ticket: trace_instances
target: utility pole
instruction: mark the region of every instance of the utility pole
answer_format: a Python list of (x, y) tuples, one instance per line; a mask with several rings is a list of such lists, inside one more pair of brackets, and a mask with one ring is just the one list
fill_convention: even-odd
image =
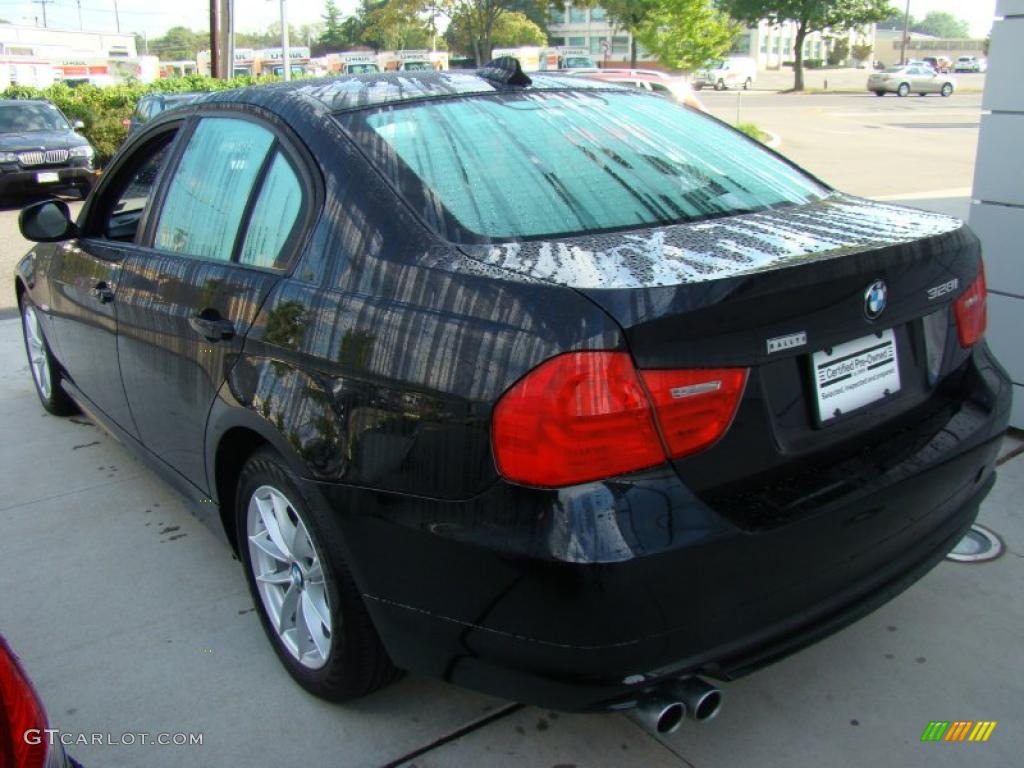
[(47, 21), (46, 10), (46, 5), (54, 2), (54, 0), (30, 0), (35, 4), (39, 4), (42, 10), (43, 24), (44, 28), (48, 27)]
[(906, 50), (908, 42), (910, 13), (910, 0), (907, 0), (906, 7), (901, 47), (901, 59), (900, 64), (905, 65), (907, 60), (906, 57)]
[(234, 65), (233, 44), (233, 3), (229, 0), (210, 0), (210, 56), (211, 76), (220, 79), (229, 79), (233, 74)]
[(283, 58), (284, 76), (284, 81), (290, 81), (291, 77), (289, 47), (290, 46), (286, 6), (286, 0), (280, 0), (281, 37)]
[(80, 32), (84, 29), (83, 24), (82, 15), (81, 0), (76, 0), (78, 16)]
[(115, 17), (116, 31), (120, 34), (120, 27), (118, 7), (117, 0), (113, 0), (113, 2)]

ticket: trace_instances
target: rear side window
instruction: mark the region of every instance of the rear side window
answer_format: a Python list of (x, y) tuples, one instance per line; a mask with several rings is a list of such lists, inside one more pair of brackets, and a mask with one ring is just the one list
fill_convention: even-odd
[(712, 119), (668, 100), (622, 91), (551, 91), (433, 101), (348, 113), (339, 117), (372, 157), (377, 158), (402, 195), (447, 239), (468, 242), (538, 237), (655, 226), (812, 201), (827, 193), (824, 187), (753, 142)]
[(230, 260), (249, 196), (275, 138), (271, 132), (249, 121), (227, 118), (206, 118), (201, 121), (192, 135), (170, 182), (156, 231), (154, 245), (157, 249), (197, 257), (226, 261)]
[(291, 166), (279, 150), (272, 161), (253, 209), (240, 257), (240, 263), (262, 267), (276, 267), (286, 244), (296, 228), (302, 201), (302, 191), (299, 179)]

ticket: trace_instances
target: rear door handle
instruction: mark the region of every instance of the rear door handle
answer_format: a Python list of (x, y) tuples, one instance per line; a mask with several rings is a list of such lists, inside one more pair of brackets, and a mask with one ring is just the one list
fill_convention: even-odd
[(114, 298), (114, 292), (104, 280), (95, 284), (92, 290), (93, 297), (101, 304), (107, 304), (113, 302)]
[(224, 340), (230, 340), (235, 334), (235, 328), (231, 321), (223, 318), (214, 310), (204, 310), (201, 314), (190, 316), (189, 324), (195, 332), (206, 340), (214, 343)]

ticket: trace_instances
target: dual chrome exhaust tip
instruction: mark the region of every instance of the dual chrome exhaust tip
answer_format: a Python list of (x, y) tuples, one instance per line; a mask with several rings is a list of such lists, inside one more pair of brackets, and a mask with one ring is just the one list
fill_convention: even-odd
[(670, 734), (679, 728), (686, 717), (699, 722), (713, 719), (720, 711), (722, 700), (722, 692), (699, 678), (693, 677), (667, 684), (640, 699), (634, 709), (628, 710), (627, 714), (649, 731), (659, 735)]

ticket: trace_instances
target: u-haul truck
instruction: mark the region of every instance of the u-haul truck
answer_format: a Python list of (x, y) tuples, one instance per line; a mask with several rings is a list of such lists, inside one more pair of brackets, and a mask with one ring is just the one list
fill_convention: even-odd
[(544, 71), (559, 70), (588, 69), (596, 69), (597, 65), (588, 50), (584, 48), (561, 47), (544, 50), (541, 55), (540, 69)]
[(510, 57), (516, 59), (519, 63), (521, 69), (525, 72), (535, 72), (540, 69), (542, 48), (534, 46), (523, 46), (515, 48), (493, 48), (491, 56), (492, 60), (504, 57)]
[(331, 70), (343, 74), (371, 74), (380, 72), (380, 65), (376, 54), (364, 51), (358, 52), (345, 52), (338, 54), (329, 54), (328, 58)]
[(447, 51), (409, 50), (381, 52), (378, 57), (378, 61), (383, 71), (420, 71), (445, 70), (449, 68)]

